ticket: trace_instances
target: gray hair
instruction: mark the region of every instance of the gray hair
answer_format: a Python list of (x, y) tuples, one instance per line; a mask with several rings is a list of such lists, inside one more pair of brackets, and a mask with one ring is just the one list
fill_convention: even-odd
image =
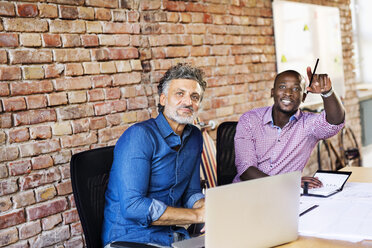
[[(173, 66), (169, 69), (168, 69), (164, 75), (160, 80), (158, 86), (158, 91), (159, 97), (162, 93), (166, 95), (168, 94), (168, 92), (169, 86), (171, 81), (175, 79), (189, 79), (197, 81), (202, 89), (204, 94), (204, 92), (206, 87), (206, 83), (203, 78), (204, 74), (202, 70), (185, 63), (178, 63), (177, 65)], [(158, 107), (158, 111), (159, 113), (164, 111), (164, 106), (162, 106), (159, 102)]]

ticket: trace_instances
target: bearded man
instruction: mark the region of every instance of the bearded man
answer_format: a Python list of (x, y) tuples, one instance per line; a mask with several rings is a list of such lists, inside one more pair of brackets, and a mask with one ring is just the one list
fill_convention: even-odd
[(195, 223), (201, 223), (205, 222), (204, 207), (204, 196), (201, 192), (200, 183), (200, 164), (203, 141), (202, 136), (198, 128), (192, 125), (196, 114), (201, 103), (206, 86), (201, 70), (185, 64), (179, 64), (169, 69), (160, 81), (158, 86), (159, 100), (158, 108), (159, 114), (156, 118), (135, 124), (126, 130), (115, 145), (114, 154), (114, 159), (110, 174), (108, 186), (105, 196), (105, 206), (102, 239), (106, 248), (114, 241), (127, 241), (155, 245), (160, 247), (169, 246), (174, 242), (189, 238), (188, 230), (176, 225), (183, 225)]

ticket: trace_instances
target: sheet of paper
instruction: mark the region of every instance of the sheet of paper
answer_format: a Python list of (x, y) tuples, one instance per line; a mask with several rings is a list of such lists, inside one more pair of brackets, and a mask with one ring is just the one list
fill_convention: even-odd
[(300, 217), (299, 224), (299, 231), (300, 235), (343, 240), (355, 242), (367, 239), (372, 239), (372, 184), (368, 183), (347, 183), (345, 186), (343, 191), (329, 198), (307, 197), (301, 197), (301, 202), (308, 204), (316, 204), (320, 206)]

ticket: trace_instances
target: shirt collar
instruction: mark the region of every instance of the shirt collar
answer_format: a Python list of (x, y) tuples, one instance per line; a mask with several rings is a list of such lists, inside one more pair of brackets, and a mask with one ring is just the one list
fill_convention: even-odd
[[(167, 138), (169, 136), (173, 134), (178, 136), (173, 130), (166, 119), (163, 113), (162, 112), (156, 117), (155, 121), (158, 127), (163, 138)], [(191, 128), (189, 124), (187, 124), (184, 129), (184, 130), (182, 134), (183, 137), (187, 137), (190, 133), (191, 132)]]
[[(269, 108), (268, 108), (263, 117), (263, 123), (264, 125), (269, 123), (273, 123), (272, 113), (273, 105)], [(302, 115), (302, 113), (300, 109), (298, 109), (295, 114), (290, 117), (289, 122), (293, 120), (298, 120)]]

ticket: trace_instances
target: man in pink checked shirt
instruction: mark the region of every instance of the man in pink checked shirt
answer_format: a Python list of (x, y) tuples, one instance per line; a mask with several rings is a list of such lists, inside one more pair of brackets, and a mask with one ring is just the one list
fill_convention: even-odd
[[(243, 114), (240, 119), (236, 128), (235, 143), (235, 162), (237, 169), (237, 174), (233, 181), (236, 182), (295, 171), (302, 171), (306, 164), (310, 156), (313, 149), (319, 140), (328, 138), (338, 133), (344, 125), (345, 117), (345, 111), (339, 99), (333, 90), (331, 81), (327, 74), (314, 74), (311, 86), (306, 88), (307, 91), (314, 94), (321, 94), (324, 105), (324, 111), (320, 114), (302, 112), (299, 108), (301, 101), (304, 101), (306, 94), (304, 94), (305, 84), (304, 78), (297, 71), (289, 70), (278, 74), (275, 79), (274, 83), (274, 87), (271, 91), (271, 95), (274, 99), (274, 106), (254, 109)], [(319, 187), (323, 184), (316, 178), (312, 177), (302, 177), (302, 187), (306, 181), (309, 188)], [(307, 67), (307, 74), (310, 80), (312, 73), (310, 67)]]

